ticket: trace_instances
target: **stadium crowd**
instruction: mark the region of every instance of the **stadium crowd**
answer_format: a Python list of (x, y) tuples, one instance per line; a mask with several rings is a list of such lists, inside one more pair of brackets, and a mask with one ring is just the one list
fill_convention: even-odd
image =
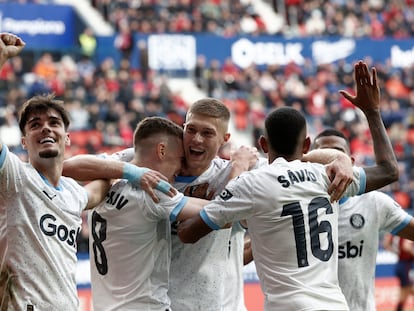
[[(135, 124), (146, 116), (165, 116), (182, 125), (189, 104), (169, 89), (167, 77), (149, 69), (145, 66), (137, 69), (131, 67), (128, 57), (123, 57), (119, 63), (109, 58), (100, 63), (95, 62), (93, 56), (69, 55), (55, 55), (45, 51), (41, 56), (35, 59), (28, 71), (21, 56), (14, 58), (0, 71), (0, 135), (9, 148), (24, 157), (26, 153), (21, 149), (17, 113), (25, 99), (35, 94), (52, 91), (59, 97), (64, 99), (72, 117), (71, 136), (72, 145), (66, 154), (112, 152), (131, 146)], [(223, 100), (233, 111), (236, 128), (240, 131), (252, 134), (252, 145), (262, 132), (264, 116), (273, 108), (285, 105), (295, 107), (305, 113), (309, 122), (311, 136), (328, 126), (341, 130), (350, 137), (352, 151), (359, 165), (370, 165), (374, 160), (368, 127), (363, 117), (339, 96), (338, 89), (352, 90), (353, 84), (352, 76), (353, 64), (343, 61), (333, 64), (317, 65), (308, 59), (303, 67), (292, 63), (285, 66), (272, 65), (262, 70), (253, 65), (245, 69), (240, 69), (229, 59), (222, 63), (215, 60), (207, 63), (203, 55), (199, 55), (196, 68), (192, 74), (198, 87), (205, 91), (206, 95)], [(249, 3), (237, 1), (190, 1), (186, 0), (168, 1), (155, 0), (137, 1), (130, 0), (118, 1), (96, 0), (92, 2), (120, 33), (132, 35), (136, 32), (144, 33), (185, 32), (208, 32), (223, 36), (247, 33), (256, 34), (268, 34), (266, 26)], [(285, 21), (279, 34), (304, 36), (315, 35), (332, 35), (380, 38), (385, 35), (400, 38), (414, 35), (414, 1), (311, 1), (289, 0), (283, 4)], [(374, 63), (368, 56), (364, 61), (377, 68), (382, 94), (382, 115), (400, 165), (400, 181), (384, 189), (405, 208), (414, 209), (414, 75), (413, 68), (394, 69), (389, 63)], [(254, 18), (258, 27), (250, 27), (250, 32), (243, 28), (240, 16)], [(281, 6), (275, 1), (275, 13), (281, 15)], [(319, 17), (323, 20), (320, 27), (315, 19)]]
[(413, 21), (414, 17), (413, 0), (388, 1), (380, 0), (329, 0), (282, 0), (264, 1), (275, 11), (272, 20), (264, 19), (250, 0), (243, 1), (235, 0), (228, 1), (214, 0), (177, 0), (173, 1), (157, 0), (145, 0), (141, 1), (131, 0), (110, 1), (104, 0), (95, 0), (90, 1), (114, 27), (120, 31), (126, 27), (132, 32), (151, 33), (196, 32), (206, 32), (224, 36), (230, 36), (238, 34), (280, 34), (294, 36), (327, 35), (351, 37), (362, 37), (381, 38), (385, 36), (390, 36), (396, 38), (407, 38), (414, 34)]

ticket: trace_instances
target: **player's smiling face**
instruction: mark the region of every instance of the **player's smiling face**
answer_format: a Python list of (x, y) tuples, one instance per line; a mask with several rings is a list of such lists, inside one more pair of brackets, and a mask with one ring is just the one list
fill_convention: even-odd
[(223, 127), (219, 119), (196, 114), (191, 114), (187, 119), (184, 128), (184, 149), (186, 160), (186, 165), (187, 173), (196, 176), (204, 172), (210, 165), (211, 161), (215, 158), (220, 147), (225, 141), (225, 135)]
[(63, 156), (66, 144), (69, 144), (69, 139), (64, 126), (62, 118), (58, 112), (53, 109), (50, 109), (45, 112), (34, 113), (29, 117), (25, 127), (25, 133), (22, 139), (22, 144), (27, 150), (31, 160), (35, 160), (37, 157), (42, 158), (53, 158), (59, 156)]

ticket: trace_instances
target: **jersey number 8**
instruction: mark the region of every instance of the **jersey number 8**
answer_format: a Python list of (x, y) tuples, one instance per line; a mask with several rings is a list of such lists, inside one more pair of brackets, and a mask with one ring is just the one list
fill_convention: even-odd
[(108, 264), (106, 254), (102, 242), (106, 240), (106, 229), (107, 221), (100, 215), (94, 211), (92, 214), (92, 226), (91, 230), (93, 239), (93, 245), (92, 243), (93, 248), (94, 258), (95, 264), (98, 271), (101, 275), (106, 275), (108, 271)]

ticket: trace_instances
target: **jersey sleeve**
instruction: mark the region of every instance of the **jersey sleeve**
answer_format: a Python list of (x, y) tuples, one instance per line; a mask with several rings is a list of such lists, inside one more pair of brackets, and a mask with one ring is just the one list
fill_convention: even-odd
[(175, 221), (177, 216), (185, 205), (188, 199), (183, 194), (179, 192), (172, 198), (161, 192), (162, 191), (155, 190), (156, 194), (160, 200), (160, 203), (155, 203), (150, 196), (146, 192), (144, 199), (146, 203), (147, 213), (148, 216), (155, 219), (163, 219), (168, 218), (172, 221)]
[(402, 209), (402, 207), (393, 199), (388, 195), (379, 191), (375, 191), (375, 205), (378, 211), (380, 218), (380, 230), (390, 232), (395, 235), (399, 233), (411, 220), (412, 216)]
[(231, 181), (220, 194), (200, 211), (200, 216), (209, 227), (214, 230), (218, 230), (228, 223), (232, 223), (238, 221), (249, 218), (254, 212), (253, 193), (254, 191), (252, 186), (255, 182), (251, 180), (253, 176), (250, 172), (245, 172), (237, 178)]
[(111, 155), (110, 156), (111, 159), (120, 161), (125, 162), (129, 162), (133, 159), (134, 155), (134, 148), (129, 148), (122, 150), (115, 153)]
[(358, 195), (365, 193), (366, 185), (366, 174), (364, 169), (360, 167), (353, 167), (353, 181), (347, 188), (343, 196), (344, 197), (346, 197)]
[(25, 163), (20, 160), (18, 156), (9, 151), (8, 147), (3, 144), (3, 148), (0, 154), (0, 197), (12, 196), (23, 188), (23, 182), (26, 177), (22, 175), (26, 174), (25, 170), (21, 169), (21, 168)]

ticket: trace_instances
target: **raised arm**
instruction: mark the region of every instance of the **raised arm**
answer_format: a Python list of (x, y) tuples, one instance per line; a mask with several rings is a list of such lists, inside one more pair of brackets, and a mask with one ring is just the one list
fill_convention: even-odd
[[(23, 49), (25, 45), (25, 42), (19, 37), (13, 34), (7, 33), (0, 33), (0, 68), (11, 58), (19, 54)], [(0, 152), (1, 154), (3, 148), (3, 144), (1, 140), (0, 141)]]
[(384, 187), (389, 184), (398, 180), (399, 175), (398, 164), (380, 114), (380, 90), (378, 85), (376, 68), (372, 68), (372, 77), (365, 62), (360, 61), (355, 65), (354, 72), (354, 77), (356, 85), (356, 95), (354, 96), (343, 90), (339, 91), (343, 96), (354, 105), (362, 110), (367, 119), (373, 141), (376, 164), (375, 166), (364, 168), (366, 173), (367, 180), (366, 187), (366, 192)]

